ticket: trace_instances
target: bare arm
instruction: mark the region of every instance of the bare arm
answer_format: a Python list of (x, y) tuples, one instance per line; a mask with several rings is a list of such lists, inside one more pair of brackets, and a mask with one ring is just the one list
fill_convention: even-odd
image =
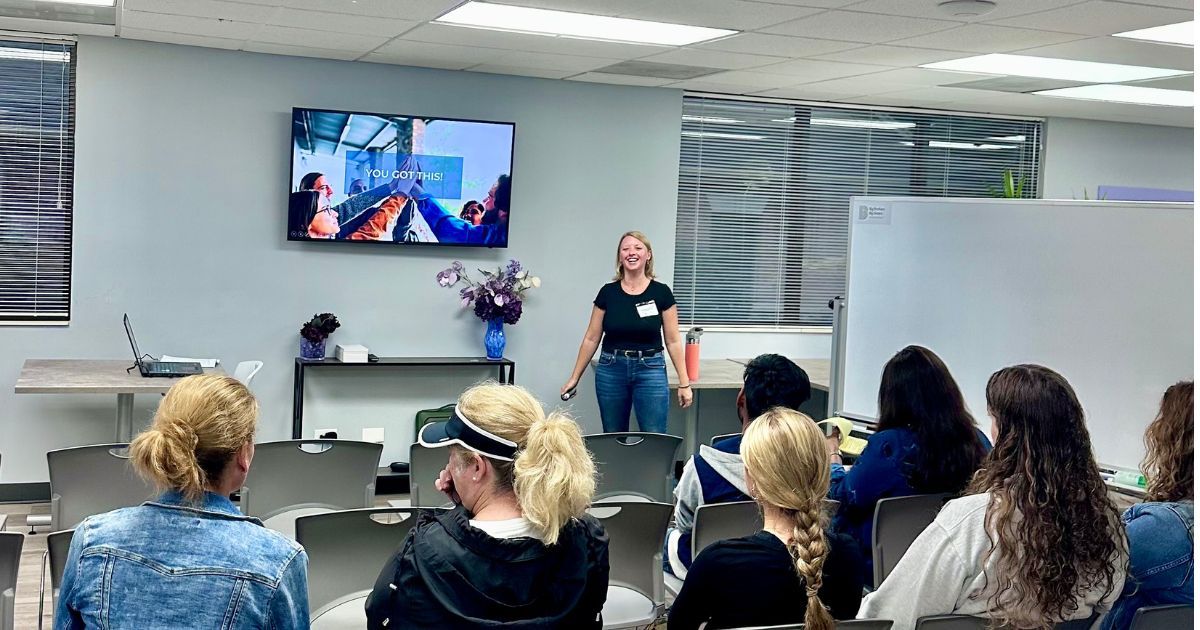
[(600, 344), (603, 331), (602, 327), (605, 311), (593, 305), (593, 307), (588, 326), (578, 352), (577, 359), (571, 375), (567, 382), (563, 387), (560, 393), (564, 393), (577, 385), (587, 366)]
[(665, 345), (679, 379), (679, 398), (680, 406), (684, 408), (689, 407), (693, 399), (684, 359), (684, 346), (679, 330), (678, 314), (677, 307), (673, 305), (662, 312), (663, 330)]

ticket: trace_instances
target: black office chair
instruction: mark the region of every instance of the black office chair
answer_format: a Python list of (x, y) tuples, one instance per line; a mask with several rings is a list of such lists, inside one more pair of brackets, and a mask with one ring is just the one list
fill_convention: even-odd
[(1184, 605), (1163, 605), (1138, 608), (1133, 618), (1129, 630), (1192, 630), (1194, 626), (1194, 612), (1192, 606)]

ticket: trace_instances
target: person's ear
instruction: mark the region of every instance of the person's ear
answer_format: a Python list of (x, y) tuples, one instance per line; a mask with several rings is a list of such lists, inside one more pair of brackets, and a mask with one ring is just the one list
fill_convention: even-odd
[(749, 421), (744, 387), (739, 390), (736, 400), (736, 408), (740, 420), (744, 423)]
[(485, 458), (476, 452), (471, 452), (470, 472), (473, 481), (478, 481), (484, 479), (488, 473), (489, 465)]
[(255, 451), (254, 444), (252, 440), (238, 450), (236, 454), (236, 461), (239, 471), (245, 473), (249, 470)]

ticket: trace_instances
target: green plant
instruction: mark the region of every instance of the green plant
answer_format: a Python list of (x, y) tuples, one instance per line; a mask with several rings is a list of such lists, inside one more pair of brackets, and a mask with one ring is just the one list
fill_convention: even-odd
[(1011, 169), (1005, 169), (1002, 176), (1002, 189), (997, 189), (988, 185), (988, 190), (994, 197), (1007, 198), (1022, 198), (1024, 189), (1026, 182), (1026, 177), (1023, 175), (1017, 178)]

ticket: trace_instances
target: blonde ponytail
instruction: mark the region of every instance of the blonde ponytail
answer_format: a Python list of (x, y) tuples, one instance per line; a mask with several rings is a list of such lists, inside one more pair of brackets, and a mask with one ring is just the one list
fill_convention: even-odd
[(584, 444), (578, 425), (569, 417), (557, 413), (533, 423), (514, 463), (514, 489), (524, 516), (539, 530), (543, 542), (548, 545), (556, 543), (561, 529), (572, 519), (580, 517), (590, 504), (595, 491), (595, 473), (594, 464)]
[(176, 489), (190, 502), (197, 503), (202, 500), (205, 490), (218, 480), (227, 463), (237, 450), (253, 440), (257, 414), (257, 402), (245, 386), (233, 378), (217, 375), (197, 375), (182, 379), (171, 388), (161, 402), (151, 427), (136, 437), (130, 445), (131, 464), (138, 473), (161, 489)]
[[(523, 387), (487, 382), (464, 391), (458, 402), (459, 411), (474, 424), (495, 435), (516, 443), (519, 447), (513, 462), (488, 458), (496, 472), (498, 486), (514, 493), (523, 515), (536, 529), (541, 540), (547, 545), (555, 544), (563, 527), (573, 519), (581, 516), (590, 504), (595, 490), (595, 468), (577, 424), (568, 416), (556, 413), (546, 417), (540, 403)], [(471, 456), (462, 449), (459, 457), (464, 461)]]
[(835, 624), (830, 613), (818, 596), (823, 580), (823, 567), (828, 554), (828, 546), (825, 534), (827, 519), (824, 509), (824, 500), (830, 486), (830, 470), (822, 433), (810, 417), (793, 410), (777, 407), (771, 409), (751, 422), (745, 432), (741, 447), (748, 478), (752, 480), (757, 501), (765, 507), (772, 507), (787, 515), (792, 522), (792, 529), (787, 548), (806, 590), (807, 604), (805, 616), (806, 630), (833, 630)]

